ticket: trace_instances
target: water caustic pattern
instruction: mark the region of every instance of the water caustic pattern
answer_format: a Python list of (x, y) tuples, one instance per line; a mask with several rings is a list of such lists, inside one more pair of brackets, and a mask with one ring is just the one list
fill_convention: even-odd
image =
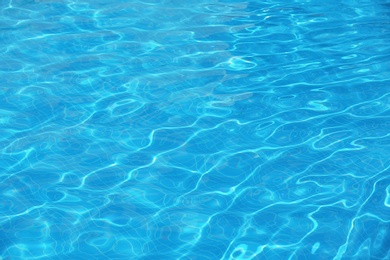
[(290, 1), (193, 0), (99, 0), (83, 1), (61, 0), (3, 0), (0, 12), (0, 170), (0, 251), (2, 259), (178, 259), (182, 260), (211, 259), (390, 259), (390, 3), (384, 0)]

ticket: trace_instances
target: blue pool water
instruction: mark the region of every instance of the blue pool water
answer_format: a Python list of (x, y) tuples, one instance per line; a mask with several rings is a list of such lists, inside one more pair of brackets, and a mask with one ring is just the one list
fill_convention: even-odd
[(263, 1), (215, 0), (1, 0), (0, 12), (0, 258), (4, 260), (31, 259), (178, 259), (182, 260), (209, 259), (390, 259), (390, 2), (385, 0), (269, 0)]

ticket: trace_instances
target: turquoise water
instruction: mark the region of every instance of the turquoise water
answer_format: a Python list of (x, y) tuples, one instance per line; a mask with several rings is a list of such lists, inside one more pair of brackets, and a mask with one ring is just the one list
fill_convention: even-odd
[(0, 8), (0, 253), (3, 260), (30, 259), (179, 259), (183, 260), (208, 259), (390, 259), (390, 2), (383, 0), (296, 1), (288, 0), (245, 1), (237, 0), (111, 0), (2, 0)]

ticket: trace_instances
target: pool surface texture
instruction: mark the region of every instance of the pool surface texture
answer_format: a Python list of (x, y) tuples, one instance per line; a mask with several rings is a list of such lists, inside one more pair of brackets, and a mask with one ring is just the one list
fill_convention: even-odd
[(390, 2), (386, 0), (248, 0), (1, 0), (0, 9), (0, 260), (40, 259), (201, 260), (287, 259), (308, 260), (390, 259)]

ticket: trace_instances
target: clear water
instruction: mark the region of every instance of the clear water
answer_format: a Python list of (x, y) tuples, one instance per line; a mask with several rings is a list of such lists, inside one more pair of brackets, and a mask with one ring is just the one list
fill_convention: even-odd
[(0, 193), (0, 252), (3, 259), (301, 259), (390, 259), (390, 2), (383, 0), (282, 0), (252, 1), (230, 0), (87, 0), (1, 0), (0, 15)]

